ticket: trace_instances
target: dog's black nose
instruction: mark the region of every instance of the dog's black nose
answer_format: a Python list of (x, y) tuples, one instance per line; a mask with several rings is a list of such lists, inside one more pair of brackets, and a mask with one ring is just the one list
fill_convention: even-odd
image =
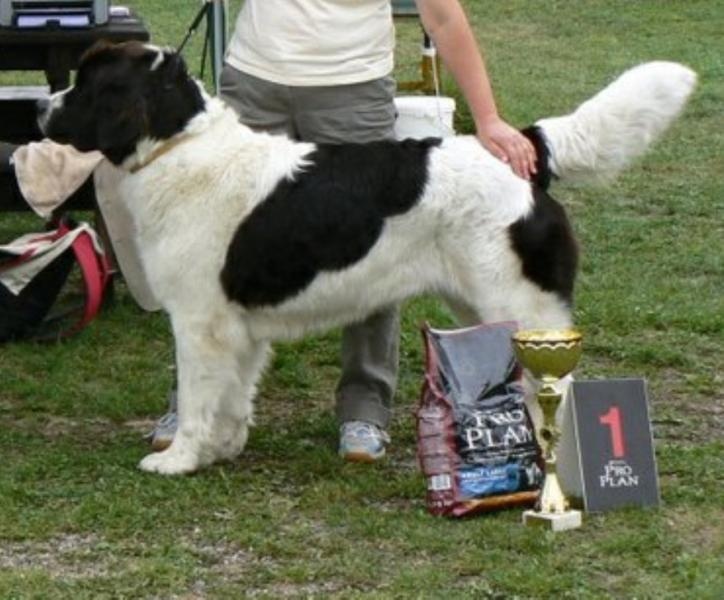
[(39, 117), (43, 116), (48, 110), (50, 105), (50, 100), (47, 98), (42, 98), (37, 101), (36, 106), (36, 110)]

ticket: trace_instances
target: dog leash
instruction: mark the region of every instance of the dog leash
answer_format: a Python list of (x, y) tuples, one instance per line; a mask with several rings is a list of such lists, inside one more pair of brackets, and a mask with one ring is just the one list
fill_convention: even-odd
[[(176, 51), (180, 55), (191, 36), (195, 34), (202, 20), (206, 16), (210, 17), (211, 3), (214, 0), (204, 0), (201, 7), (192, 22), (185, 36)], [(207, 21), (207, 35), (205, 35), (203, 49), (201, 54), (202, 58), (200, 69), (199, 78), (203, 80), (204, 76), (209, 43), (209, 21)]]
[(202, 20), (206, 17), (206, 34), (204, 38), (199, 77), (203, 81), (205, 72), (207, 59), (211, 59), (211, 64), (214, 75), (214, 83), (217, 94), (219, 90), (219, 79), (223, 64), (223, 56), (229, 34), (226, 16), (229, 9), (228, 0), (202, 0), (202, 5), (194, 18), (183, 39), (175, 51), (180, 55), (190, 39), (196, 32)]
[(206, 14), (208, 9), (207, 2), (203, 2), (202, 6), (193, 20), (186, 34), (178, 48), (176, 50), (178, 54), (181, 54), (185, 46), (190, 38), (197, 30), (200, 23)]

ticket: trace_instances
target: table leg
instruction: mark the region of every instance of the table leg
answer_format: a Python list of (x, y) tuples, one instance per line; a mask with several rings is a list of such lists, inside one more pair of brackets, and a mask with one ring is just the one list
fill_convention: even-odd
[(51, 92), (63, 90), (70, 86), (70, 73), (74, 64), (73, 57), (70, 51), (55, 47), (48, 50), (47, 67), (45, 71), (46, 78), (49, 84)]

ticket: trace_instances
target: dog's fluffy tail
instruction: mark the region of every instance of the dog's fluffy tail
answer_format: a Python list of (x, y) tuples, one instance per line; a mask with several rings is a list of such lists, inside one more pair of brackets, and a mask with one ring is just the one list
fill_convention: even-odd
[(548, 152), (548, 165), (555, 176), (568, 180), (606, 182), (614, 177), (647, 149), (681, 111), (695, 86), (697, 77), (694, 71), (678, 63), (658, 61), (642, 64), (627, 71), (596, 95), (584, 103), (573, 114), (540, 120), (535, 124), (542, 132)]

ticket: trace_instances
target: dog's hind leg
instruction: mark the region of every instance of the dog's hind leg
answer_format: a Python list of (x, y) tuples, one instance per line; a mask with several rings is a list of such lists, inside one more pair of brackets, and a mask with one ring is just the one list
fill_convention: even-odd
[(268, 343), (251, 341), (242, 327), (222, 317), (212, 321), (194, 322), (190, 320), (173, 319), (177, 355), (179, 395), (179, 427), (172, 444), (165, 451), (144, 457), (139, 466), (142, 470), (168, 474), (179, 474), (192, 472), (215, 461), (234, 458), (244, 449), (253, 413), (253, 399), (257, 382), (264, 368), (268, 351)]

